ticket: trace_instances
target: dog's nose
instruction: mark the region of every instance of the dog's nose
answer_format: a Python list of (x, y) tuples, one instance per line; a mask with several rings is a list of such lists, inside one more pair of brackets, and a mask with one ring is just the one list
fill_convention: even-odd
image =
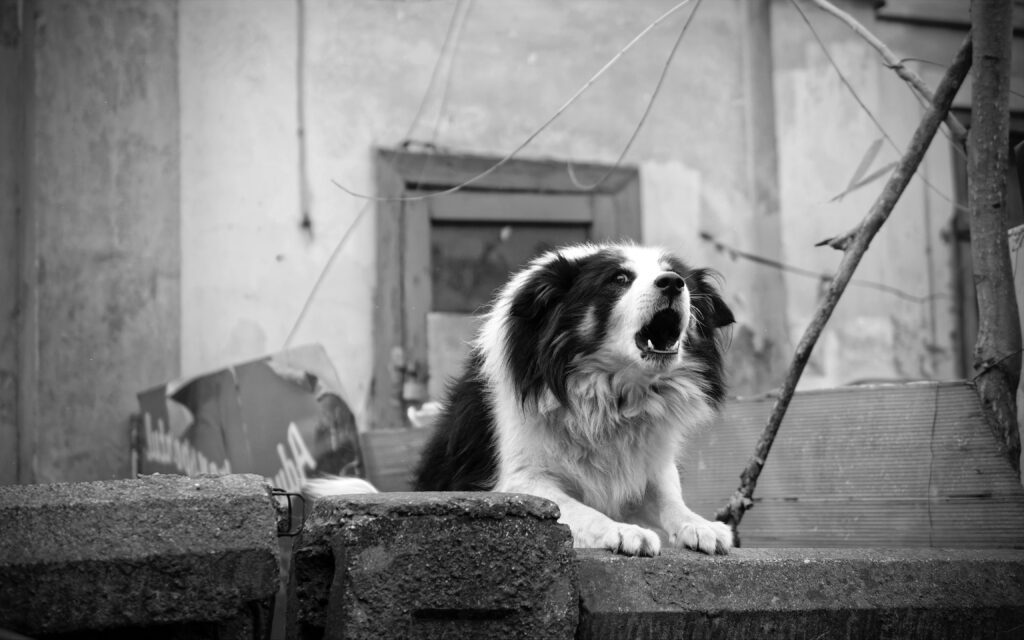
[(661, 290), (663, 294), (669, 297), (675, 297), (680, 293), (685, 284), (684, 278), (674, 272), (663, 272), (654, 281), (655, 286)]

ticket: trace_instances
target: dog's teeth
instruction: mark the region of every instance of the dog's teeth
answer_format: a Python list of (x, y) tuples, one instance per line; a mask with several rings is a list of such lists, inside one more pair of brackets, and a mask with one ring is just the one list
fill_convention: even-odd
[(654, 348), (653, 341), (650, 339), (648, 339), (647, 344), (648, 349), (653, 350), (654, 350)]

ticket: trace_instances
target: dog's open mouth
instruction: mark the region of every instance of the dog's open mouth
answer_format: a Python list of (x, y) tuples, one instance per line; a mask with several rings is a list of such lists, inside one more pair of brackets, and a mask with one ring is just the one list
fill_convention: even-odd
[(635, 343), (644, 357), (665, 356), (674, 355), (679, 352), (682, 327), (682, 315), (674, 309), (664, 309), (656, 313), (650, 321), (635, 334)]

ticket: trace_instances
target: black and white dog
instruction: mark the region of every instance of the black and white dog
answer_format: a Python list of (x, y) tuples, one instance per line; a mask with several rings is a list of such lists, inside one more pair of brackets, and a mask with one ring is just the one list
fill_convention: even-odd
[[(491, 491), (527, 493), (555, 501), (577, 547), (599, 547), (630, 555), (657, 555), (663, 544), (725, 554), (734, 544), (729, 526), (697, 516), (684, 504), (676, 459), (689, 437), (712, 420), (724, 396), (723, 364), (717, 330), (734, 320), (705, 269), (694, 269), (664, 250), (628, 244), (585, 244), (548, 252), (532, 261), (499, 291), (477, 337), (463, 376), (454, 383), (414, 476), (417, 491)], [(338, 493), (327, 481), (320, 481), (317, 493)]]

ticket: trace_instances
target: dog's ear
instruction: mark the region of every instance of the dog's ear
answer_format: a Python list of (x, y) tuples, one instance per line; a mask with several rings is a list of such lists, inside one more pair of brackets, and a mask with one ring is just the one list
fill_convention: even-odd
[(715, 329), (727, 326), (734, 323), (735, 319), (732, 312), (720, 295), (716, 293), (711, 295), (712, 306), (711, 323)]
[(565, 335), (561, 328), (565, 299), (579, 273), (579, 264), (559, 255), (543, 266), (535, 269), (517, 289), (510, 305), (510, 315), (506, 333), (508, 362), (515, 373), (515, 383), (523, 403), (538, 401), (548, 388), (560, 402), (567, 402), (566, 371), (570, 357), (563, 352), (570, 346), (558, 337)]
[(562, 300), (571, 286), (578, 270), (577, 265), (560, 255), (553, 260), (533, 273), (521, 287), (512, 301), (510, 311), (512, 317), (535, 320), (545, 315)]
[(700, 321), (700, 334), (708, 336), (715, 330), (729, 325), (735, 322), (734, 316), (713, 282), (721, 277), (715, 272), (708, 269), (698, 269), (691, 272), (687, 278), (688, 284), (691, 288), (691, 300)]

